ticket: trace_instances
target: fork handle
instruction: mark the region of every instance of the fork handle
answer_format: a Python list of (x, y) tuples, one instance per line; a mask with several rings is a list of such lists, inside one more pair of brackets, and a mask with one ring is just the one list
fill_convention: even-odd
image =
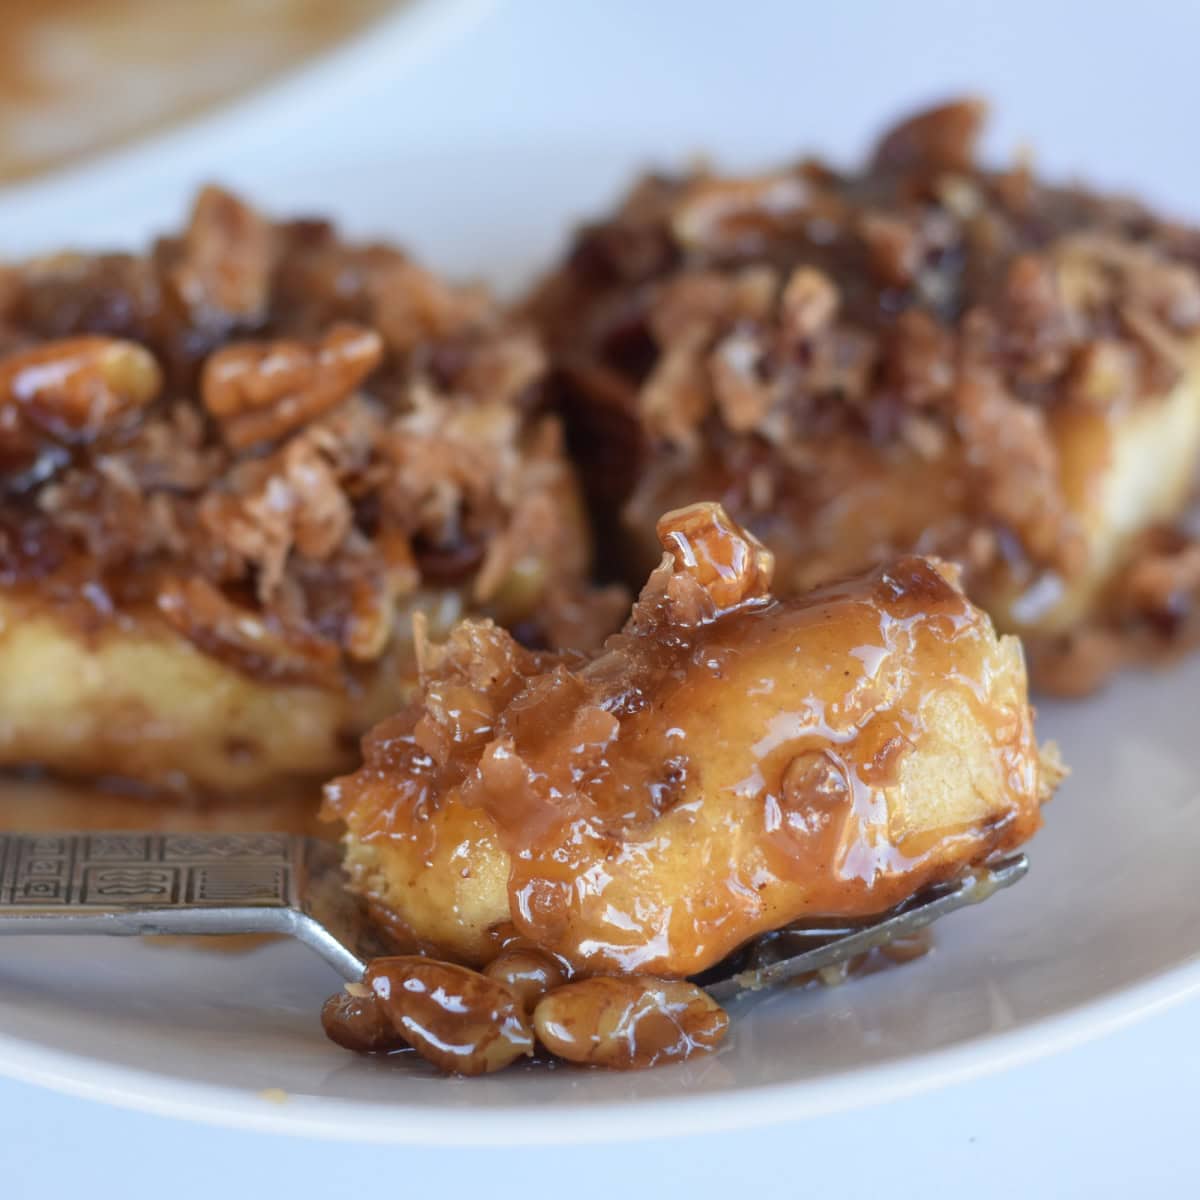
[(0, 934), (104, 934), (108, 935), (277, 933), (293, 935), (313, 945), (341, 971), (346, 967), (300, 907), (299, 896), (306, 864), (307, 839), (288, 835), (89, 833), (69, 834), (0, 835)]
[(213, 935), (259, 933), (293, 936), (317, 952), (346, 980), (360, 979), (368, 955), (379, 952), (362, 919), (361, 906), (348, 896), (337, 847), (314, 838), (274, 833), (215, 834), (163, 834), (140, 832), (0, 834), (0, 935), (82, 934), (135, 935)]
[(0, 835), (0, 920), (44, 925), (56, 918), (120, 917), (139, 912), (202, 914), (206, 912), (289, 908), (295, 904), (297, 867), (303, 863), (305, 839), (286, 835), (89, 833), (67, 834)]

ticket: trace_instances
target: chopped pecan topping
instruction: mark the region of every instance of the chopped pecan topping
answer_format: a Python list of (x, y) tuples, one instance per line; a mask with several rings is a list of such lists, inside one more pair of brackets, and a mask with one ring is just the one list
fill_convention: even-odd
[(763, 349), (754, 334), (748, 331), (734, 330), (718, 342), (711, 355), (708, 367), (717, 404), (727, 427), (736, 431), (750, 431), (760, 426), (771, 408), (772, 392), (760, 377)]
[(563, 266), (540, 285), (529, 304), (546, 337), (570, 440), (598, 513), (637, 552), (637, 570), (650, 567), (653, 523), (663, 511), (692, 501), (718, 499), (775, 551), (783, 590), (802, 589), (914, 549), (952, 559), (968, 569), (968, 587), (1003, 617), (1014, 596), (1061, 594), (1085, 585), (1098, 553), (1079, 473), (1090, 468), (1064, 450), (1081, 417), (1111, 416), (1114, 434), (1134, 405), (1153, 405), (1196, 363), (1200, 341), (1200, 232), (1165, 221), (1132, 201), (1038, 183), (1024, 163), (996, 172), (974, 161), (985, 106), (969, 99), (914, 115), (887, 133), (864, 168), (845, 172), (812, 160), (741, 179), (707, 169), (643, 178), (611, 217), (584, 229)]
[(268, 601), (281, 584), (289, 552), (294, 551), (310, 559), (319, 560), (330, 557), (343, 543), (353, 524), (353, 511), (329, 459), (322, 452), (319, 439), (311, 433), (297, 436), (271, 458), (243, 463), (228, 478), (229, 491), (205, 494), (199, 508), (200, 523), (215, 539), (224, 542), (233, 558), (254, 566), (258, 573), (257, 588), (261, 600)]
[(710, 409), (712, 395), (705, 365), (704, 346), (699, 338), (682, 339), (667, 347), (654, 371), (647, 380), (640, 397), (641, 416), (650, 430), (669, 441), (684, 444), (695, 441), (697, 429)]
[(1187, 623), (1194, 624), (1200, 608), (1200, 542), (1177, 531), (1154, 530), (1144, 538), (1138, 554), (1120, 581), (1117, 601), (1127, 620), (1149, 623), (1156, 632), (1169, 635)]
[(901, 288), (911, 286), (917, 277), (923, 248), (919, 234), (909, 223), (900, 218), (881, 213), (869, 212), (862, 219), (860, 233), (867, 247), (869, 267), (881, 284)]
[(478, 288), (453, 288), (402, 255), (395, 255), (369, 273), (366, 282), (367, 292), (373, 302), (373, 320), (392, 351), (398, 354), (408, 353), (424, 342), (451, 337), (463, 328), (486, 318), (490, 305), (487, 294)]
[(217, 419), (226, 442), (235, 450), (281, 438), (345, 400), (383, 360), (383, 341), (375, 331), (347, 324), (337, 324), (312, 344), (287, 338), (268, 342), (238, 342), (216, 351), (204, 364), (200, 390), (205, 408)]
[(1020, 404), (1005, 392), (994, 377), (981, 372), (963, 380), (956, 399), (960, 428), (984, 510), (1021, 537), (1026, 553), (1035, 561), (1072, 571), (1082, 550), (1081, 535), (1058, 490), (1058, 457), (1042, 412)]
[(465, 608), (505, 619), (538, 644), (582, 628), (601, 638), (586, 592), (589, 551), (557, 423), (537, 411), (531, 395), (545, 368), (539, 343), (530, 331), (501, 313), (480, 289), (452, 287), (388, 245), (346, 245), (324, 221), (272, 224), (237, 198), (213, 188), (202, 191), (184, 235), (161, 240), (148, 255), (60, 256), (6, 268), (0, 278), (0, 484), (6, 501), (0, 540), (0, 575), (10, 581), (46, 580), (61, 604), (121, 614), (128, 605), (151, 606), (202, 649), (256, 676), (358, 687), (357, 664), (376, 662), (410, 629), (413, 611), (431, 610), (440, 624)]
[(735, 250), (756, 244), (762, 236), (793, 214), (802, 212), (809, 192), (801, 178), (789, 173), (782, 174), (746, 179), (722, 179), (701, 175), (687, 185), (672, 215), (671, 230), (682, 246), (719, 247), (724, 250)]

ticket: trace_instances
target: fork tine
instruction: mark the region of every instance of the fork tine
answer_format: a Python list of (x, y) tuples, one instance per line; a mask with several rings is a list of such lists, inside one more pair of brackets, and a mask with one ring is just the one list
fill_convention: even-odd
[(823, 940), (818, 946), (767, 964), (740, 971), (702, 985), (708, 994), (719, 1002), (726, 1002), (745, 992), (759, 991), (812, 972), (844, 962), (898, 937), (913, 933), (952, 911), (982, 902), (998, 891), (1019, 881), (1029, 871), (1026, 855), (1020, 854), (977, 869), (956, 882), (951, 887), (938, 889), (906, 905), (903, 909), (870, 924)]

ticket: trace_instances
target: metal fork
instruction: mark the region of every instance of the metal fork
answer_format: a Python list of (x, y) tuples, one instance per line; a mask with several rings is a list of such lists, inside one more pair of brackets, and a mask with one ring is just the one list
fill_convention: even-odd
[[(194, 935), (285, 934), (311, 947), (349, 982), (360, 979), (370, 958), (388, 951), (357, 898), (347, 889), (338, 847), (309, 837), (279, 834), (162, 834), (113, 832), (0, 835), (0, 934)], [(1018, 881), (1029, 868), (1024, 854), (996, 861), (925, 893), (871, 922), (796, 926), (763, 937), (696, 979), (719, 1002), (837, 965), (896, 938), (910, 935), (953, 910), (979, 902)]]

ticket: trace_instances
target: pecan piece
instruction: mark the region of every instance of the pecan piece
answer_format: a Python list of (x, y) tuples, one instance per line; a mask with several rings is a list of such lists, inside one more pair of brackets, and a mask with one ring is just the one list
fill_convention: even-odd
[(507, 987), (529, 1014), (541, 998), (549, 992), (564, 985), (569, 979), (567, 968), (559, 961), (540, 949), (519, 943), (504, 950), (484, 968), (483, 974)]
[(342, 322), (313, 343), (281, 338), (270, 342), (248, 341), (228, 346), (208, 357), (200, 380), (204, 408), (218, 421), (225, 441), (235, 450), (278, 439), (346, 400), (383, 359), (383, 341), (374, 330)]
[(908, 220), (882, 212), (868, 212), (860, 219), (859, 234), (866, 248), (868, 268), (879, 283), (887, 287), (908, 288), (914, 283), (921, 261), (922, 245), (917, 231)]
[(676, 577), (684, 576), (698, 584), (718, 611), (729, 609), (750, 599), (761, 598), (768, 594), (774, 571), (774, 556), (754, 536), (731, 520), (720, 505), (712, 502), (701, 502), (663, 514), (657, 524), (658, 539), (672, 560)]
[(373, 960), (364, 977), (390, 1022), (405, 1042), (444, 1071), (465, 1075), (492, 1073), (533, 1052), (534, 1040), (519, 999), (502, 983), (459, 965), (413, 956), (400, 956)]
[(712, 398), (709, 376), (705, 368), (705, 342), (693, 333), (667, 347), (644, 384), (639, 400), (642, 418), (647, 428), (668, 442), (683, 446), (694, 445), (699, 435), (699, 428), (710, 410)]
[(670, 216), (670, 230), (676, 242), (685, 249), (717, 254), (753, 248), (778, 229), (802, 218), (809, 198), (809, 189), (803, 179), (794, 172), (786, 171), (749, 178), (724, 179), (702, 174), (689, 180)]
[(256, 323), (263, 318), (268, 307), (275, 238), (270, 224), (249, 205), (218, 187), (208, 186), (199, 193), (180, 250), (182, 256), (170, 278), (182, 302), (195, 319), (207, 324)]
[(88, 443), (115, 428), (151, 402), (161, 389), (162, 374), (153, 356), (137, 343), (101, 336), (82, 336), (53, 341), (5, 355), (0, 361), (0, 454), (12, 464), (35, 460), (46, 441), (70, 444)]
[(709, 358), (709, 370), (718, 409), (726, 426), (736, 432), (748, 432), (756, 429), (764, 422), (772, 403), (771, 387), (763, 380), (760, 365), (764, 356), (760, 341), (750, 330), (738, 329), (729, 334), (718, 343)]
[(888, 131), (879, 142), (873, 154), (872, 167), (883, 170), (895, 170), (933, 175), (943, 171), (969, 172), (973, 163), (976, 143), (986, 117), (986, 105), (978, 99), (963, 99), (921, 112), (901, 122)]
[(1044, 412), (1019, 402), (992, 371), (977, 369), (966, 372), (960, 380), (955, 393), (955, 423), (966, 452), (972, 484), (983, 513), (993, 521), (1016, 532), (1030, 561), (1040, 566), (1052, 566), (1067, 573), (1077, 570), (1084, 548), (1078, 522), (1067, 505), (1060, 486), (1058, 453)]
[(599, 976), (555, 989), (538, 1002), (533, 1016), (537, 1038), (549, 1051), (569, 1061), (621, 1070), (644, 1069), (662, 1063), (675, 1062), (716, 1049), (725, 1036), (730, 1021), (725, 1011), (695, 985), (686, 981), (636, 977), (612, 977)]
[(374, 993), (362, 983), (347, 983), (342, 992), (329, 997), (322, 1009), (321, 1020), (326, 1035), (337, 1044), (349, 1050), (361, 1053), (384, 1052), (402, 1048), (407, 1044), (391, 1023)]

